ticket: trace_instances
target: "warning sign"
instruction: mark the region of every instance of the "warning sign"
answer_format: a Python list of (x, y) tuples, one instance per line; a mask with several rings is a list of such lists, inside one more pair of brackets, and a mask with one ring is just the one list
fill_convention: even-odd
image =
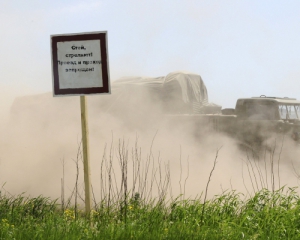
[(53, 81), (53, 96), (66, 95), (84, 95), (93, 94), (110, 93), (107, 46), (107, 32), (94, 32), (90, 33), (75, 34), (59, 35), (51, 35)]

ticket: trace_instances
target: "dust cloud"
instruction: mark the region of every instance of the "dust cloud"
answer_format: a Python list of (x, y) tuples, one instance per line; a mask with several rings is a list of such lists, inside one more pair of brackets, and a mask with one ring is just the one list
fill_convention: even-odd
[[(148, 198), (154, 198), (164, 195), (175, 198), (181, 194), (186, 198), (199, 196), (205, 191), (215, 158), (217, 163), (211, 177), (207, 196), (212, 197), (227, 190), (234, 190), (246, 194), (251, 194), (259, 188), (278, 188), (285, 185), (293, 187), (298, 185), (296, 173), (300, 166), (299, 158), (300, 150), (291, 143), (288, 138), (275, 141), (270, 139), (271, 150), (262, 151), (257, 157), (251, 150), (244, 151), (231, 137), (211, 131), (206, 126), (177, 121), (165, 114), (167, 111), (164, 104), (150, 91), (140, 88), (123, 91), (113, 87), (111, 95), (88, 96), (88, 115), (90, 139), (91, 171), (94, 197), (98, 200), (109, 192), (115, 196), (123, 189), (122, 180), (124, 169), (127, 169), (126, 180), (131, 194), (139, 193)], [(14, 98), (13, 102), (2, 102), (1, 128), (0, 157), (0, 182), (5, 190), (14, 195), (24, 193), (34, 196), (41, 195), (57, 198), (61, 197), (61, 187), (63, 183), (65, 198), (69, 197), (73, 191), (76, 178), (76, 161), (79, 161), (79, 194), (83, 195), (83, 170), (80, 151), (81, 126), (80, 119), (80, 104), (78, 96), (53, 98), (51, 92)]]

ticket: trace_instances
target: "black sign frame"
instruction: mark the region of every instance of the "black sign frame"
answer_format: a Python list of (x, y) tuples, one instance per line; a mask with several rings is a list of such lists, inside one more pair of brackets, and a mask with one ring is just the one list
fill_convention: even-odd
[[(107, 39), (107, 32), (105, 31), (103, 32), (81, 33), (72, 34), (56, 35), (51, 35), (51, 43), (52, 63), (53, 85), (53, 96), (78, 95), (103, 94), (110, 94), (110, 86), (109, 69), (108, 62)], [(103, 87), (76, 88), (60, 89), (59, 86), (58, 62), (57, 45), (58, 42), (75, 41), (83, 41), (86, 40), (100, 40), (101, 57), (102, 75)]]

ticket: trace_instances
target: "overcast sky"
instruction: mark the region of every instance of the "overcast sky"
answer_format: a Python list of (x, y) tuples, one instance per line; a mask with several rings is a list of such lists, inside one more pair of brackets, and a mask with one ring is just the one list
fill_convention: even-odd
[(237, 98), (263, 95), (300, 98), (300, 0), (293, 1), (229, 0), (225, 1), (177, 0), (98, 0), (70, 1), (46, 0), (10, 1), (0, 0), (1, 59), (0, 70), (0, 85), (4, 94), (11, 88), (17, 93), (25, 91), (46, 92), (52, 91), (52, 83), (50, 49), (50, 34), (59, 34), (108, 30), (108, 41), (110, 68), (110, 75), (112, 80), (125, 76), (164, 76), (171, 72), (182, 70), (196, 73), (201, 75), (208, 89), (209, 100), (225, 107), (233, 107)]

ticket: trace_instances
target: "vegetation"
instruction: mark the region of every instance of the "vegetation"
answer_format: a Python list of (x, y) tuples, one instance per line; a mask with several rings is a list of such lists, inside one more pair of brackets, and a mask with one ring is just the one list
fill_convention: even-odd
[(105, 203), (99, 204), (98, 208), (92, 211), (90, 218), (86, 217), (80, 209), (76, 214), (74, 208), (68, 208), (63, 211), (57, 207), (56, 202), (42, 196), (35, 198), (26, 198), (22, 195), (10, 197), (1, 194), (0, 205), (0, 239), (102, 239), (273, 239), (300, 239), (300, 199), (293, 188), (283, 189), (273, 192), (263, 189), (247, 200), (243, 200), (243, 196), (234, 192), (228, 192), (206, 201), (204, 213), (202, 217), (203, 203), (199, 200), (174, 200), (168, 204), (164, 202), (145, 202), (136, 194), (135, 198), (129, 200), (126, 209), (122, 201), (107, 208)]

